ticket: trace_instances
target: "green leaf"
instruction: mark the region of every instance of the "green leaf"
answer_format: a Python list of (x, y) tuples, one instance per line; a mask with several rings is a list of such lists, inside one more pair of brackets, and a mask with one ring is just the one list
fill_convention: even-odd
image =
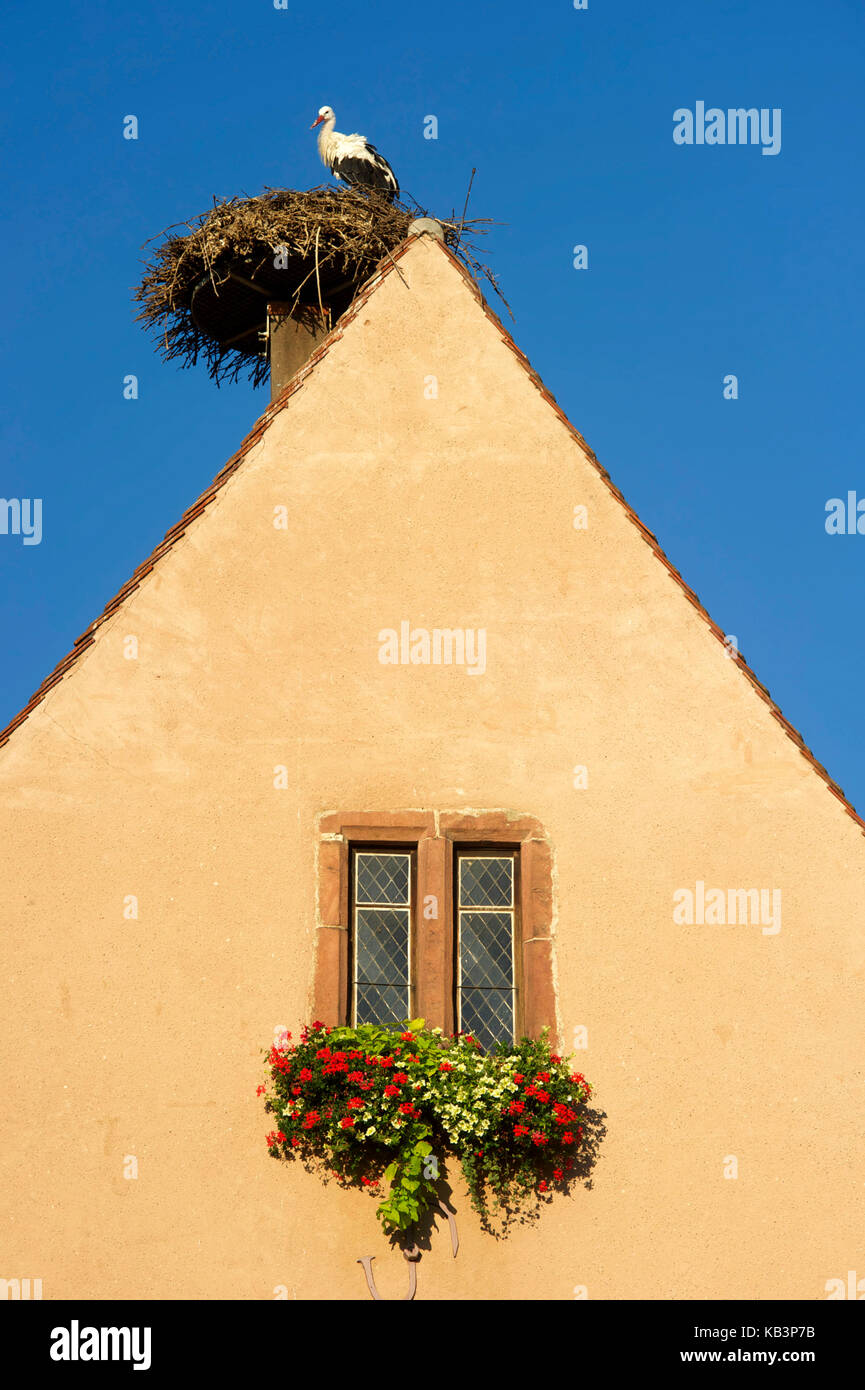
[(411, 1031), (413, 1032), (422, 1030), (425, 1025), (425, 1019), (422, 1018), (409, 1021), (407, 1031)]
[(426, 1157), (432, 1153), (432, 1145), (425, 1141), (419, 1141), (414, 1147), (414, 1153)]
[(398, 1169), (398, 1164), (394, 1161), (386, 1168), (383, 1176), (385, 1180), (392, 1183), (396, 1176)]

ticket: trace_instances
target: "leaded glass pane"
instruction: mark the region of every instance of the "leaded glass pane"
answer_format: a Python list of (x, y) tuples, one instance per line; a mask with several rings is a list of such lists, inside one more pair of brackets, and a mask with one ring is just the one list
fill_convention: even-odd
[(356, 1024), (375, 1023), (400, 1022), (407, 1018), (410, 1012), (407, 988), (357, 983), (356, 992)]
[(358, 982), (385, 984), (406, 984), (408, 980), (408, 945), (409, 911), (359, 907), (356, 911), (356, 978)]
[(510, 989), (513, 983), (512, 962), (512, 913), (461, 913), (461, 978), (464, 986)]
[(383, 1023), (402, 1020), (409, 1015), (411, 883), (411, 858), (405, 853), (379, 853), (362, 851), (354, 855), (354, 1005), (353, 1014), (355, 1023)]
[(513, 856), (494, 857), (488, 856), (481, 857), (463, 856), (459, 860), (460, 876), (460, 907), (509, 907), (513, 906)]
[(462, 1031), (470, 1031), (486, 1049), (499, 1041), (514, 1041), (514, 989), (513, 938), (515, 921), (514, 898), (514, 855), (465, 854), (458, 859), (459, 899), (459, 1026)]
[(356, 878), (356, 902), (366, 904), (396, 904), (405, 905), (409, 904), (410, 878), (410, 860), (406, 854), (384, 854), (358, 853), (355, 860)]
[(463, 1032), (471, 1032), (487, 1051), (498, 1042), (513, 1042), (514, 1034), (513, 999), (512, 991), (464, 988), (461, 992), (461, 1010), (460, 1027)]

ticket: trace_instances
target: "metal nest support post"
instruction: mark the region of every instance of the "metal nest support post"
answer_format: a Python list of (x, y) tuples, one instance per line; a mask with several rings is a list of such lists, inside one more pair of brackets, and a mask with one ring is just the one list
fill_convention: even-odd
[(329, 305), (298, 305), (293, 308), (289, 303), (267, 303), (266, 345), (270, 366), (270, 400), (274, 400), (328, 334), (331, 327)]

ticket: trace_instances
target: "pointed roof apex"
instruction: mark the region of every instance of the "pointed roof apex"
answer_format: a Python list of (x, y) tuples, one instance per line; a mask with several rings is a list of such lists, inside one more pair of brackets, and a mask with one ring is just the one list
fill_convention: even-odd
[(409, 226), (408, 230), (409, 236), (418, 236), (424, 234), (428, 234), (443, 243), (445, 242), (444, 230), (440, 222), (428, 217), (415, 219)]

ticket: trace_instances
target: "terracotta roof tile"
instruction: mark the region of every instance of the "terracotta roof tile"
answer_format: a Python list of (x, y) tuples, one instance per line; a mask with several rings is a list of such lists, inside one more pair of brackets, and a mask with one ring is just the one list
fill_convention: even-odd
[[(122, 603), (161, 558), (185, 532), (188, 525), (201, 514), (263, 436), (273, 419), (284, 407), (336, 341), (340, 339), (347, 324), (354, 320), (384, 279), (397, 267), (397, 262), (419, 237), (411, 236), (389, 256), (362, 288), (330, 333), (259, 418), (238, 449), (203, 492), (127, 582), (44, 681), (25, 706), (0, 733), (0, 748), (94, 641), (93, 633)], [(726, 644), (726, 637), (660, 547), (654, 534), (642, 523), (576, 427), (571, 422), (484, 297), (480, 289), (465, 267), (441, 241), (430, 238), (462, 277), (485, 314), (543, 398), (549, 404), (635, 526), (719, 641)], [(739, 652), (733, 659), (780, 724), (849, 815), (865, 833), (865, 822), (792, 726)]]

